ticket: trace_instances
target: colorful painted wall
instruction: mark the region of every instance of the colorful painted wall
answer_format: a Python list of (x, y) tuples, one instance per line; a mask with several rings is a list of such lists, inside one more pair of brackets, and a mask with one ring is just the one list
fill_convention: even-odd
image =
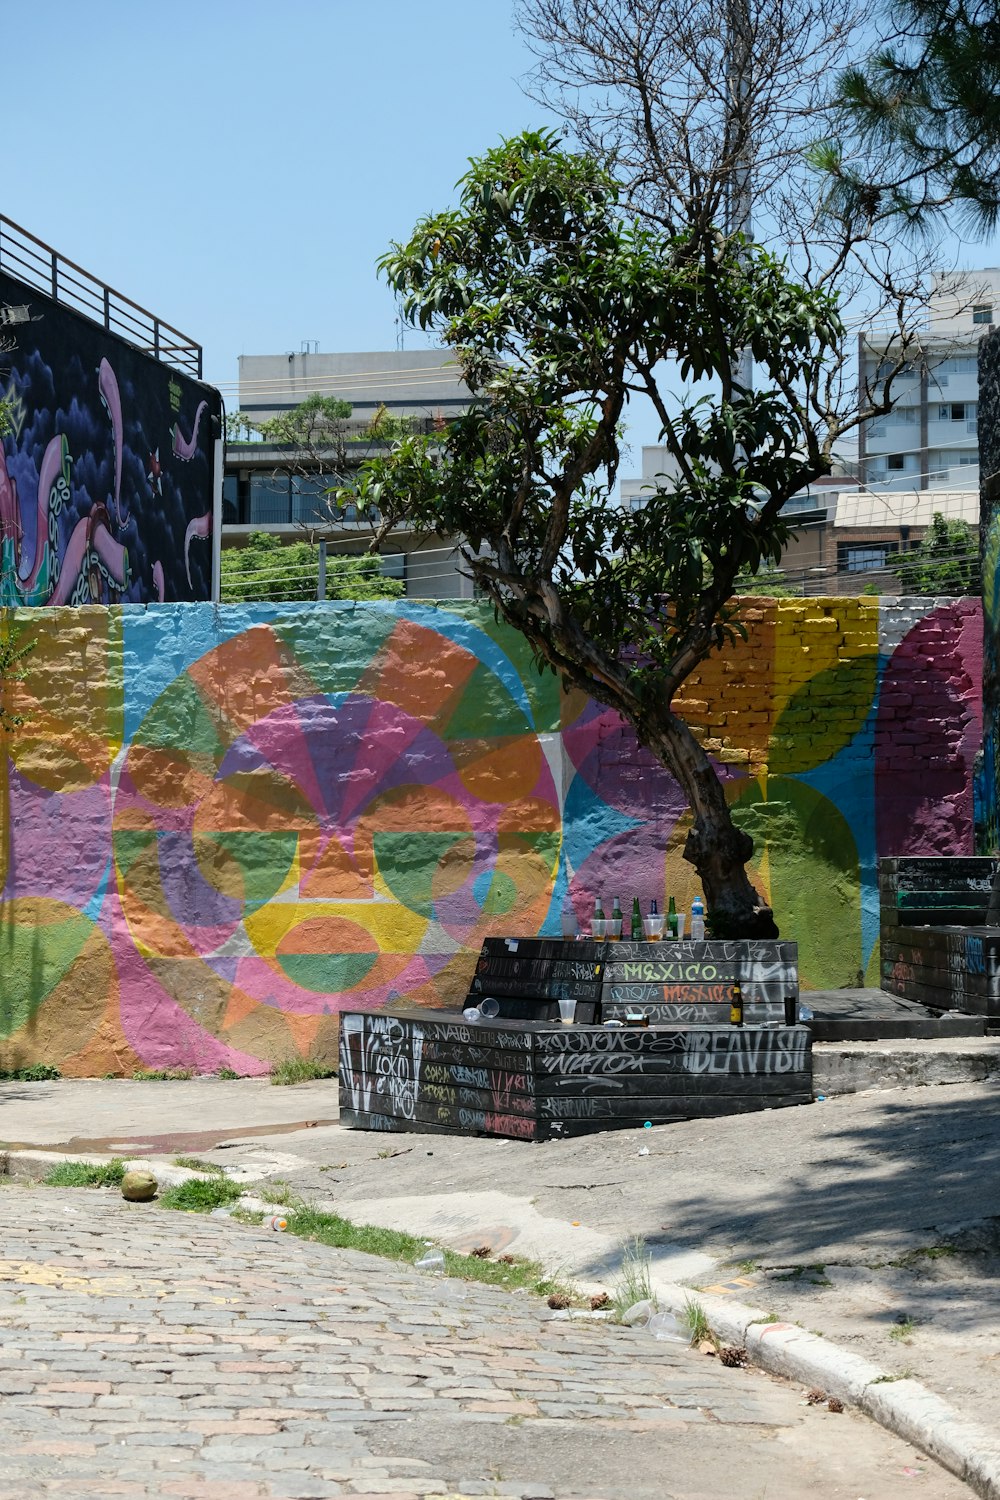
[[(675, 786), (614, 714), (537, 674), (517, 636), (497, 626), (486, 606), (398, 604), (223, 607), (205, 605), (26, 610), (6, 618), (18, 641), (32, 644), (27, 679), (13, 690), (24, 724), (8, 742), (1, 789), (3, 892), (0, 926), (0, 1068), (46, 1060), (69, 1074), (127, 1073), (140, 1066), (258, 1071), (285, 1055), (335, 1056), (338, 1011), (409, 1003), (455, 1005), (464, 995), (484, 935), (551, 932), (588, 917), (595, 899), (675, 896), (685, 910), (698, 887), (681, 854), (688, 819)], [(799, 941), (802, 982), (811, 987), (873, 982), (878, 965), (876, 863), (879, 854), (969, 852), (972, 838), (971, 766), (980, 741), (981, 616), (977, 601), (748, 601), (749, 642), (717, 656), (688, 687), (686, 709), (726, 774), (737, 816), (758, 841), (754, 875), (775, 906), (783, 935)]]
[(222, 413), (218, 392), (161, 363), (72, 310), (0, 272), (0, 305), (28, 306), (32, 321), (13, 325), (14, 351), (4, 355), (1, 394), (10, 401), (14, 431), (0, 442), (0, 604), (7, 606), (196, 600), (210, 600), (214, 446), (212, 420)]
[(980, 339), (978, 351), (979, 396), (980, 547), (985, 651), (983, 690), (984, 720), (983, 752), (977, 771), (977, 851), (983, 855), (1000, 852), (1000, 329), (991, 329)]

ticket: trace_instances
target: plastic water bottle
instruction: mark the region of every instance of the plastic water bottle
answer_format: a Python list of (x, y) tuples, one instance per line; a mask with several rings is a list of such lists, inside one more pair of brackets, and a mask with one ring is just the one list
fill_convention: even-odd
[(703, 900), (699, 897), (695, 897), (691, 906), (691, 913), (690, 936), (693, 941), (705, 941), (705, 910)]
[(281, 1215), (275, 1215), (270, 1218), (269, 1225), (270, 1229), (275, 1232), (283, 1232), (287, 1231), (287, 1219)]

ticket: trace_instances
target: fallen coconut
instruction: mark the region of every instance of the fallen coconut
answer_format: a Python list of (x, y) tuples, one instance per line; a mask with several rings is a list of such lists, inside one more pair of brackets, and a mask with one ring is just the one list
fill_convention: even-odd
[(156, 1195), (158, 1187), (157, 1179), (150, 1171), (143, 1169), (134, 1169), (126, 1172), (121, 1180), (121, 1189), (122, 1195), (126, 1200), (136, 1202), (144, 1202), (152, 1200)]

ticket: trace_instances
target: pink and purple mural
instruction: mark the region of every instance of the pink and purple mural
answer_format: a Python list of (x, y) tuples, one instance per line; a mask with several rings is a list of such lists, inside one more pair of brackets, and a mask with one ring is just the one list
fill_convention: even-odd
[(12, 429), (0, 442), (0, 605), (11, 607), (69, 604), (199, 600), (211, 599), (211, 535), (214, 457), (213, 417), (217, 434), (222, 403), (216, 390), (147, 355), (84, 316), (0, 272), (0, 305), (23, 305), (31, 319), (16, 325), (15, 348), (5, 356), (1, 394), (9, 408)]

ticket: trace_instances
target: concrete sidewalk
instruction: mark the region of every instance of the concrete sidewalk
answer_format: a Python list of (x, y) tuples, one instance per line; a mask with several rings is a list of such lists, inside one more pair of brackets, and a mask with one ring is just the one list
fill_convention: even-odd
[[(667, 1305), (696, 1295), (723, 1336), (753, 1345), (755, 1358), (767, 1367), (850, 1400), (960, 1473), (981, 1494), (1000, 1498), (1000, 1450), (993, 1398), (1000, 1361), (1000, 1129), (996, 1041), (831, 1045), (817, 1052), (818, 1076), (850, 1073), (849, 1087), (869, 1086), (813, 1106), (531, 1145), (511, 1141), (345, 1131), (336, 1124), (336, 1081), (280, 1089), (260, 1080), (159, 1082), (81, 1081), (0, 1085), (0, 1140), (15, 1150), (142, 1157), (163, 1163), (175, 1155), (205, 1156), (245, 1182), (279, 1178), (310, 1200), (354, 1219), (412, 1231), (462, 1250), (482, 1244), (535, 1257), (590, 1287), (610, 1287), (627, 1237), (644, 1237), (659, 1293)], [(901, 1076), (983, 1079), (940, 1086), (883, 1087)]]

